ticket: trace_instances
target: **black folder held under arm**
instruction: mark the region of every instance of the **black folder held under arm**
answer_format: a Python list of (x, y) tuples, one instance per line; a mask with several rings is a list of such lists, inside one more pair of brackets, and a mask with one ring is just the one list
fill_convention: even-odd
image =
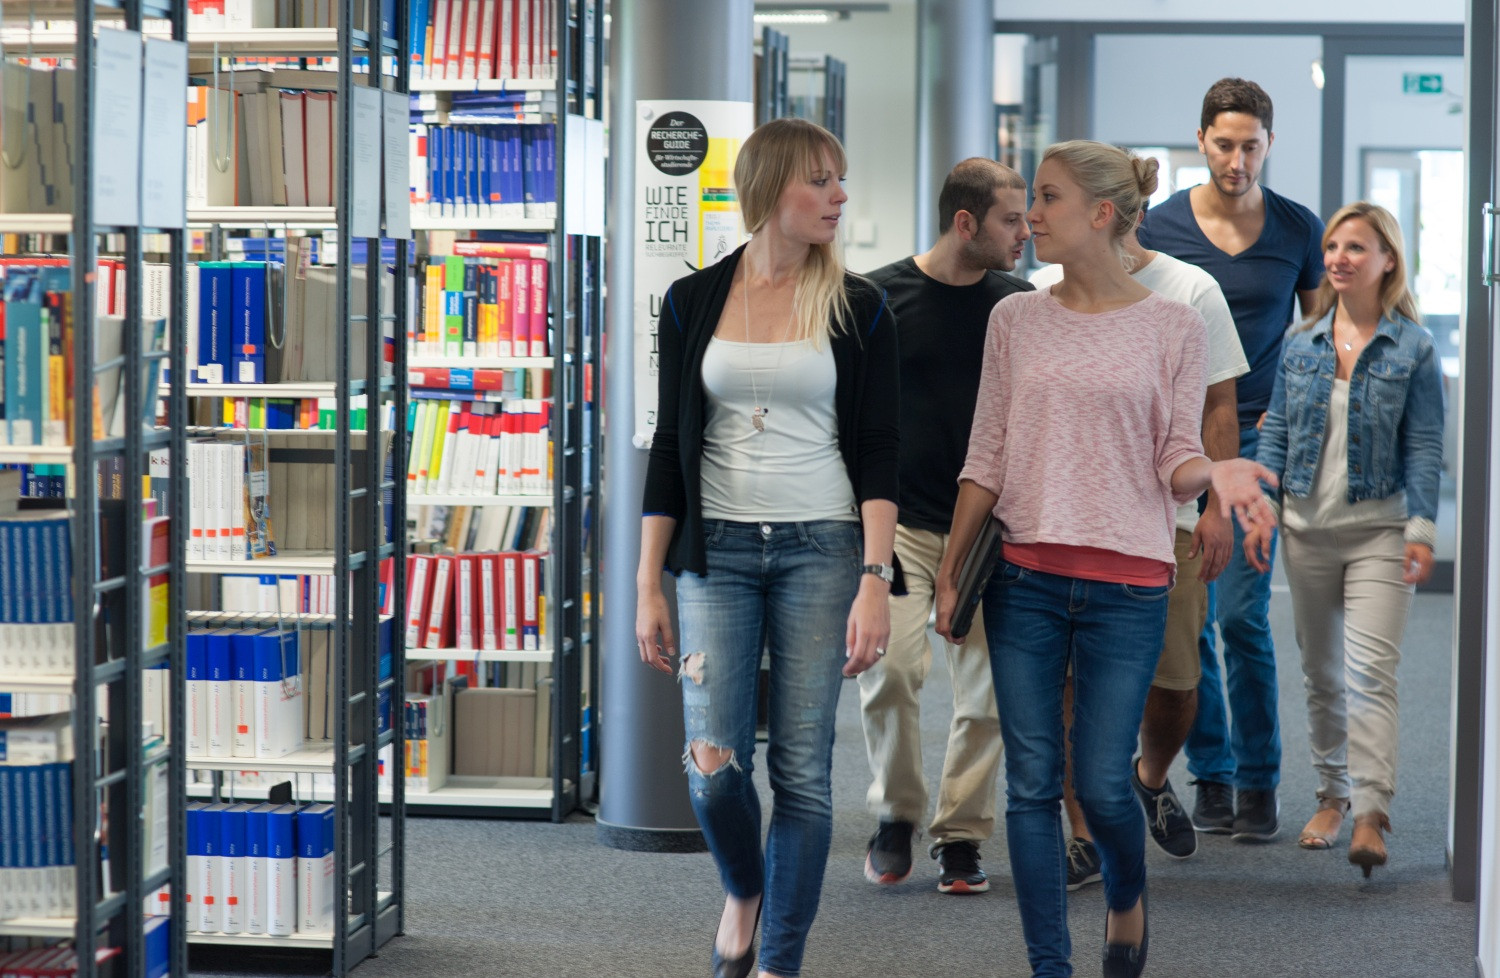
[(964, 559), (957, 582), (957, 599), (950, 626), (950, 634), (955, 641), (963, 639), (970, 630), (975, 612), (1001, 554), (1002, 548), (1002, 523), (991, 514), (986, 520)]

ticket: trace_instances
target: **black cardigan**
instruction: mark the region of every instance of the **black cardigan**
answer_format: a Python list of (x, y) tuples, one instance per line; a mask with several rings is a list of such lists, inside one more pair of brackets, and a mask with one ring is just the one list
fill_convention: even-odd
[[(657, 418), (644, 491), (644, 514), (675, 517), (676, 524), (665, 562), (674, 575), (684, 570), (707, 573), (701, 498), (701, 460), (706, 399), (701, 372), (707, 345), (718, 325), (743, 247), (718, 262), (674, 282), (664, 297), (659, 323), (659, 394)], [(835, 330), (831, 344), (837, 375), (835, 395), (839, 447), (857, 501), (898, 499), (899, 397), (899, 363), (895, 325), (886, 305), (884, 291), (863, 277), (846, 273), (845, 286), (852, 312), (851, 321)], [(905, 593), (904, 581), (898, 566), (893, 593)]]

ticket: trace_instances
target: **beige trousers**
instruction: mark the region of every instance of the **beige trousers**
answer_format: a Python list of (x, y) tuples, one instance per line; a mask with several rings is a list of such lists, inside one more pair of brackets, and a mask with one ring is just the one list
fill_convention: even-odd
[[(922, 764), (919, 694), (930, 672), (932, 653), (928, 624), (934, 601), (934, 582), (948, 535), (897, 525), (895, 549), (901, 561), (909, 594), (890, 598), (891, 636), (885, 658), (859, 676), (863, 726), (873, 781), (866, 796), (870, 810), (880, 818), (907, 821), (920, 826), (927, 810), (928, 792)], [(927, 830), (933, 848), (954, 841), (982, 842), (990, 837), (995, 821), (997, 776), (1003, 751), (988, 651), (981, 615), (978, 611), (964, 646), (943, 643), (953, 688), (953, 714), (934, 816)]]
[(1351, 798), (1353, 814), (1387, 813), (1395, 790), (1398, 728), (1397, 670), (1413, 589), (1401, 579), (1405, 545), (1401, 528), (1357, 526), (1332, 529), (1283, 531), (1283, 559), (1293, 601), (1295, 628), (1304, 671), (1312, 763), (1319, 779), (1319, 792), (1326, 797)]

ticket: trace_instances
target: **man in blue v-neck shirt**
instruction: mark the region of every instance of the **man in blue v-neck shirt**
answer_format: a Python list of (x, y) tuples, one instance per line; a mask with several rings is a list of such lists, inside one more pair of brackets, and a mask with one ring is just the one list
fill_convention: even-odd
[[(1201, 267), (1216, 279), (1228, 302), (1251, 371), (1237, 383), (1240, 456), (1254, 458), (1258, 444), (1258, 424), (1269, 403), (1283, 337), (1294, 316), (1294, 297), (1306, 310), (1323, 274), (1321, 251), (1322, 221), (1309, 209), (1261, 186), (1258, 179), (1274, 138), (1272, 100), (1258, 84), (1238, 78), (1224, 78), (1212, 85), (1204, 98), (1197, 139), (1210, 171), (1210, 182), (1178, 192), (1149, 211), (1138, 237), (1142, 245)], [(1198, 831), (1231, 834), (1237, 841), (1266, 841), (1279, 831), (1278, 789), (1281, 757), (1274, 648), (1269, 625), (1270, 573), (1257, 573), (1243, 557), (1241, 530), (1219, 515), (1217, 501), (1209, 499), (1200, 531), (1234, 539), (1229, 565), (1210, 588), (1208, 617), (1200, 641), (1202, 670), (1195, 718), (1153, 715), (1148, 709), (1141, 734), (1168, 740), (1186, 735), (1187, 765), (1199, 788), (1191, 820)], [(1216, 618), (1223, 641), (1228, 713), (1215, 648), (1213, 625)]]

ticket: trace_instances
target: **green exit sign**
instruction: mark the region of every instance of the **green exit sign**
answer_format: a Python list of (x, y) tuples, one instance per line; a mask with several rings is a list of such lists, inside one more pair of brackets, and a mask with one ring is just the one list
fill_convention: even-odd
[(1443, 78), (1441, 74), (1404, 73), (1403, 77), (1403, 94), (1441, 94), (1443, 90)]

